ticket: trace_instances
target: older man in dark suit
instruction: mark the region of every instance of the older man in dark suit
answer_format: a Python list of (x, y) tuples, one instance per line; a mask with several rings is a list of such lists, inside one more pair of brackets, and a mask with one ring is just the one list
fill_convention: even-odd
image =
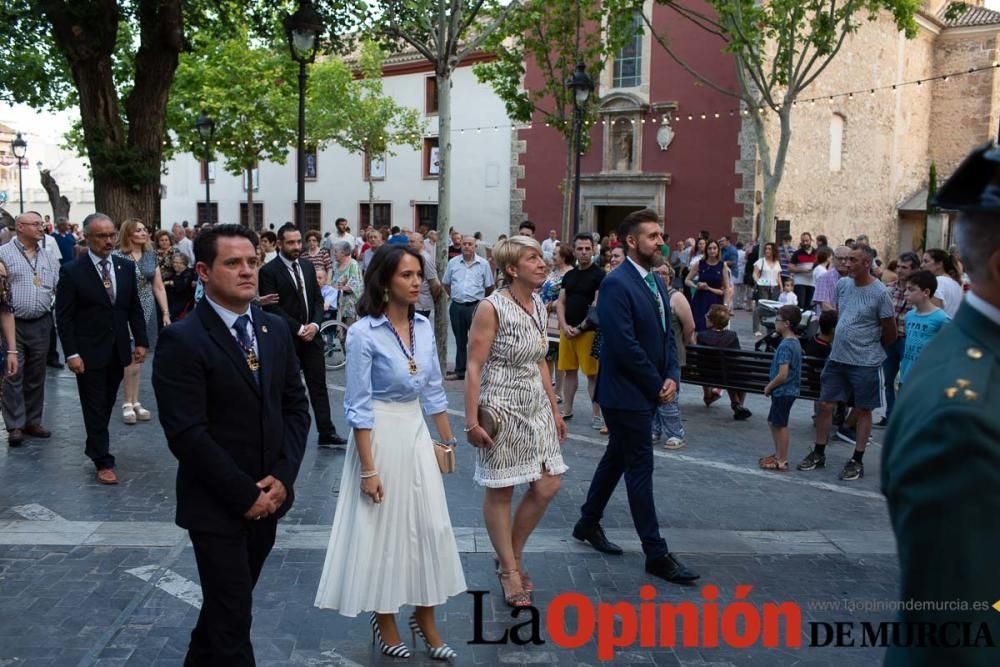
[(153, 379), (161, 422), (172, 453), (178, 458), (176, 523), (190, 533), (205, 599), (192, 637), (185, 665), (254, 665), (250, 636), (253, 589), (275, 540), (277, 520), (290, 510), (294, 496), (293, 487), (303, 456), (309, 425), (308, 406), (290, 333), (285, 322), (251, 304), (257, 292), (256, 234), (238, 225), (218, 225), (200, 235), (194, 245), (197, 271), (206, 290), (193, 315), (163, 330), (155, 353)]
[(332, 419), (326, 384), (326, 371), (322, 337), (318, 335), (324, 312), (324, 305), (312, 263), (307, 261), (299, 261), (302, 249), (302, 237), (297, 228), (289, 223), (278, 229), (278, 255), (260, 270), (260, 296), (278, 294), (278, 303), (265, 306), (265, 310), (281, 317), (286, 321), (295, 341), (295, 351), (301, 366), (315, 418), (320, 446), (343, 446), (347, 441), (337, 434)]
[(658, 404), (672, 402), (678, 388), (680, 374), (676, 348), (671, 333), (668, 295), (662, 281), (651, 270), (663, 244), (662, 231), (655, 211), (645, 209), (629, 214), (620, 225), (619, 236), (627, 247), (627, 260), (603, 280), (597, 306), (603, 338), (595, 399), (601, 406), (610, 435), (607, 449), (597, 467), (573, 535), (605, 553), (622, 554), (621, 548), (607, 540), (600, 523), (605, 508), (621, 477), (625, 477), (631, 514), (646, 557), (646, 572), (674, 583), (688, 583), (700, 577), (684, 566), (669, 550), (659, 531), (652, 486), (653, 458), (651, 435), (652, 418)]
[(86, 454), (97, 467), (97, 480), (103, 484), (116, 484), (115, 457), (111, 454), (108, 426), (126, 365), (144, 360), (148, 346), (145, 322), (137, 288), (134, 263), (127, 259), (111, 256), (117, 234), (112, 219), (101, 213), (94, 213), (84, 219), (83, 226), (88, 248), (88, 253), (61, 267), (56, 300), (58, 330), (69, 369), (76, 374), (86, 433)]

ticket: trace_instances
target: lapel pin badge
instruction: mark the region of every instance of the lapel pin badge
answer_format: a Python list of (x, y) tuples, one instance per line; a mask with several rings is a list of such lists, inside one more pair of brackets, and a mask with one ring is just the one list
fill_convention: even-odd
[(261, 331), (264, 333), (268, 333), (268, 330), (265, 324), (261, 326)]

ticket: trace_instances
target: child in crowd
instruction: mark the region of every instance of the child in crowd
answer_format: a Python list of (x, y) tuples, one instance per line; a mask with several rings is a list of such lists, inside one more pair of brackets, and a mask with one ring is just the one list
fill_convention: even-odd
[(790, 278), (785, 278), (782, 283), (783, 287), (782, 291), (778, 298), (779, 303), (783, 305), (791, 305), (798, 306), (798, 300), (797, 296), (794, 292), (794, 281)]
[[(709, 329), (697, 333), (697, 344), (712, 347), (739, 349), (741, 348), (738, 336), (735, 331), (726, 329), (730, 320), (730, 311), (728, 307), (722, 304), (713, 304), (707, 313), (706, 318)], [(745, 420), (752, 416), (752, 412), (744, 407), (746, 392), (729, 390), (729, 395), (735, 420)], [(709, 406), (721, 397), (722, 390), (714, 387), (704, 387), (704, 404)]]
[(770, 381), (764, 389), (764, 395), (771, 397), (772, 402), (768, 418), (768, 422), (775, 445), (775, 454), (764, 457), (759, 460), (759, 467), (766, 470), (788, 471), (789, 434), (788, 425), (790, 410), (800, 392), (802, 349), (794, 331), (801, 320), (801, 313), (796, 305), (784, 305), (779, 310), (774, 324), (782, 339), (773, 358), (769, 375)]
[(913, 273), (908, 277), (905, 299), (914, 308), (906, 313), (905, 320), (906, 335), (904, 352), (899, 371), (899, 384), (901, 388), (908, 370), (917, 359), (929, 341), (950, 319), (946, 312), (932, 303), (931, 299), (937, 290), (937, 278), (929, 271), (921, 270)]
[(806, 341), (802, 346), (802, 351), (805, 356), (815, 357), (825, 359), (829, 356), (838, 318), (837, 311), (830, 310), (821, 312), (819, 319), (819, 332), (812, 338)]

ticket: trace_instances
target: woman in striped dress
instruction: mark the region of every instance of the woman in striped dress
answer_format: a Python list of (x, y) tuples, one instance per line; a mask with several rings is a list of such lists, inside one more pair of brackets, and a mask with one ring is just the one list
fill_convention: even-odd
[[(474, 480), (485, 488), (484, 518), (496, 555), (495, 563), (506, 603), (514, 607), (529, 606), (533, 587), (520, 563), (524, 546), (560, 487), (560, 475), (567, 470), (560, 451), (560, 443), (567, 431), (559, 412), (545, 359), (548, 346), (545, 330), (546, 309), (535, 292), (548, 277), (540, 246), (534, 239), (518, 235), (497, 243), (492, 254), (506, 286), (485, 299), (477, 308), (470, 330), (465, 391), (466, 432), (470, 443), (480, 449)], [(498, 427), (492, 439), (478, 420), (480, 406), (493, 415)], [(514, 485), (530, 484), (511, 520), (511, 508)]]

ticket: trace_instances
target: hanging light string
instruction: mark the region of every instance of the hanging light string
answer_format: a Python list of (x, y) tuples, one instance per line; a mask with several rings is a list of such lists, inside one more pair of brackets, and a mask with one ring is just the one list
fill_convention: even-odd
[[(924, 84), (936, 81), (947, 81), (951, 79), (1000, 68), (1000, 61), (992, 64), (925, 78), (831, 94), (798, 99), (792, 102), (792, 107), (797, 108), (804, 105), (814, 106), (819, 102), (832, 102), (842, 99), (852, 100), (864, 96), (875, 97), (879, 92), (895, 91), (908, 86), (920, 87)], [(718, 119), (723, 117), (748, 116), (750, 112), (744, 105), (743, 108), (732, 108), (715, 111), (703, 111), (684, 114), (675, 109), (666, 111), (676, 120), (697, 120)], [(452, 135), (476, 134), (480, 135), (484, 133), (517, 130), (533, 130), (534, 122), (526, 123), (511, 123), (455, 128), (451, 128)], [(645, 124), (647, 119), (620, 118), (616, 119), (585, 122), (585, 127), (591, 128), (599, 123), (603, 125), (620, 123), (625, 124)], [(434, 138), (438, 137), (436, 129), (431, 133), (410, 135), (391, 133), (392, 137), (402, 141), (418, 141), (424, 138)], [(213, 147), (236, 145), (223, 142), (214, 142)], [(662, 112), (656, 112), (649, 121), (655, 125), (658, 121), (656, 116)], [(762, 112), (771, 107), (763, 106), (758, 109)], [(544, 127), (552, 127), (551, 123), (545, 122)], [(781, 109), (783, 105), (777, 105), (777, 110)]]
[[(904, 87), (913, 86), (920, 87), (924, 84), (936, 81), (947, 81), (951, 79), (1000, 68), (1000, 62), (993, 62), (992, 64), (944, 74), (890, 84), (832, 94), (797, 99), (792, 102), (792, 107), (797, 108), (802, 105), (814, 106), (819, 102), (825, 101), (831, 103), (841, 99), (851, 100), (862, 96), (875, 97), (879, 92), (896, 91)], [(740, 109), (729, 109), (709, 112), (705, 111), (685, 114), (675, 113), (676, 119), (701, 120), (741, 114), (748, 117), (750, 111), (745, 106)], [(764, 112), (770, 106), (760, 106), (759, 111)], [(776, 105), (776, 110), (780, 111), (783, 105)]]

